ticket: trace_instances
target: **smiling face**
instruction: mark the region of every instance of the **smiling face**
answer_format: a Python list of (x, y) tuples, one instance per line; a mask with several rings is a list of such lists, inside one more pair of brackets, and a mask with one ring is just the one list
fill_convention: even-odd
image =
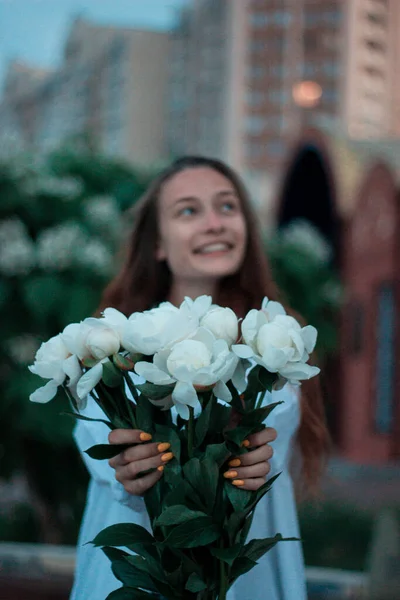
[(173, 276), (173, 281), (190, 284), (204, 282), (205, 286), (223, 277), (234, 274), (241, 266), (245, 253), (247, 237), (246, 225), (239, 197), (232, 183), (216, 170), (208, 167), (198, 167), (186, 169), (176, 174), (163, 185), (160, 195), (158, 209), (159, 231), (159, 241), (156, 258), (167, 262)]

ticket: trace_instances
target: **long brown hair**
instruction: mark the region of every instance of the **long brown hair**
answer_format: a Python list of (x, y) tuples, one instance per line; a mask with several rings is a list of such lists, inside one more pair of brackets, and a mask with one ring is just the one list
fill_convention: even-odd
[[(263, 248), (256, 218), (244, 185), (236, 173), (221, 161), (199, 156), (187, 156), (175, 161), (158, 176), (135, 206), (133, 212), (134, 219), (132, 232), (126, 248), (124, 260), (121, 269), (104, 291), (100, 304), (99, 311), (107, 307), (114, 307), (126, 314), (147, 309), (167, 299), (172, 281), (172, 276), (166, 261), (159, 261), (156, 257), (156, 250), (159, 238), (158, 223), (158, 200), (164, 184), (178, 173), (191, 168), (212, 168), (230, 181), (238, 194), (247, 229), (247, 245), (243, 262), (237, 273), (221, 279), (214, 301), (221, 305), (230, 307), (242, 318), (250, 308), (259, 308), (264, 297), (274, 300), (282, 301), (279, 291), (273, 279), (265, 252)], [(323, 469), (328, 448), (328, 436), (318, 377), (302, 384), (301, 418), (298, 439), (302, 461), (302, 481), (309, 490), (314, 488)]]

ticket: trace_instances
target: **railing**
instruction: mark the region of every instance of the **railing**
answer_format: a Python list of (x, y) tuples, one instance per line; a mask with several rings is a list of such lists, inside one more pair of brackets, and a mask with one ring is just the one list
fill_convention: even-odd
[[(67, 600), (72, 584), (75, 561), (75, 546), (65, 546), (12, 543), (0, 543), (0, 600)], [(366, 598), (368, 582), (368, 575), (361, 573), (315, 567), (307, 567), (306, 572), (309, 600), (361, 600)]]

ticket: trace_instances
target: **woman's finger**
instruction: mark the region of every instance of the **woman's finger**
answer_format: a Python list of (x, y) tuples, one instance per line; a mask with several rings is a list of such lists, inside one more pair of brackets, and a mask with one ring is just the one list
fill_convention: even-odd
[(164, 472), (156, 470), (142, 477), (136, 479), (130, 480), (126, 480), (123, 485), (125, 490), (129, 493), (135, 496), (141, 496), (157, 482), (162, 476)]
[(261, 431), (253, 434), (247, 437), (249, 443), (247, 446), (253, 447), (257, 447), (267, 443), (273, 442), (277, 437), (277, 432), (274, 428), (266, 427)]
[(127, 481), (137, 478), (140, 474), (149, 470), (163, 466), (173, 458), (173, 454), (170, 452), (142, 460), (137, 460), (125, 465), (119, 466), (117, 467), (115, 476), (118, 481), (123, 484)]
[(108, 440), (110, 444), (137, 444), (150, 441), (152, 438), (151, 434), (142, 431), (137, 429), (115, 429), (108, 434)]
[(109, 460), (109, 465), (114, 468), (125, 465), (131, 462), (154, 457), (166, 452), (170, 449), (170, 443), (149, 443), (147, 444), (139, 444), (128, 448), (116, 456)]
[(238, 489), (242, 489), (250, 491), (255, 491), (259, 489), (266, 482), (266, 478), (264, 477), (259, 477), (261, 478), (242, 479), (238, 479), (233, 482)]
[(273, 455), (273, 448), (269, 444), (265, 444), (255, 449), (240, 455), (229, 460), (228, 467), (235, 468), (242, 466), (247, 466), (258, 463), (263, 461), (267, 461), (271, 459)]
[(249, 466), (243, 467), (239, 467), (234, 469), (230, 469), (224, 472), (224, 477), (229, 480), (233, 482), (234, 480), (251, 479), (255, 478), (264, 477), (270, 472), (270, 464), (266, 461), (265, 461)]

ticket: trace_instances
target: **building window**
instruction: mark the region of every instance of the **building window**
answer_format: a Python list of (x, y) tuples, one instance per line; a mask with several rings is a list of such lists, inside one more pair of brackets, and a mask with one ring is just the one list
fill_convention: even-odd
[(394, 396), (395, 388), (394, 384), (395, 372), (395, 298), (393, 285), (389, 284), (383, 284), (378, 291), (378, 306), (376, 328), (376, 345), (377, 349), (376, 358), (376, 387), (375, 418), (375, 427), (378, 432), (384, 434), (391, 433), (394, 419)]
[(366, 17), (369, 22), (375, 25), (378, 25), (382, 27), (386, 27), (387, 23), (386, 15), (383, 14), (369, 13), (370, 12), (366, 13)]
[(386, 49), (384, 44), (375, 40), (366, 39), (365, 43), (368, 49), (378, 52), (384, 53)]

